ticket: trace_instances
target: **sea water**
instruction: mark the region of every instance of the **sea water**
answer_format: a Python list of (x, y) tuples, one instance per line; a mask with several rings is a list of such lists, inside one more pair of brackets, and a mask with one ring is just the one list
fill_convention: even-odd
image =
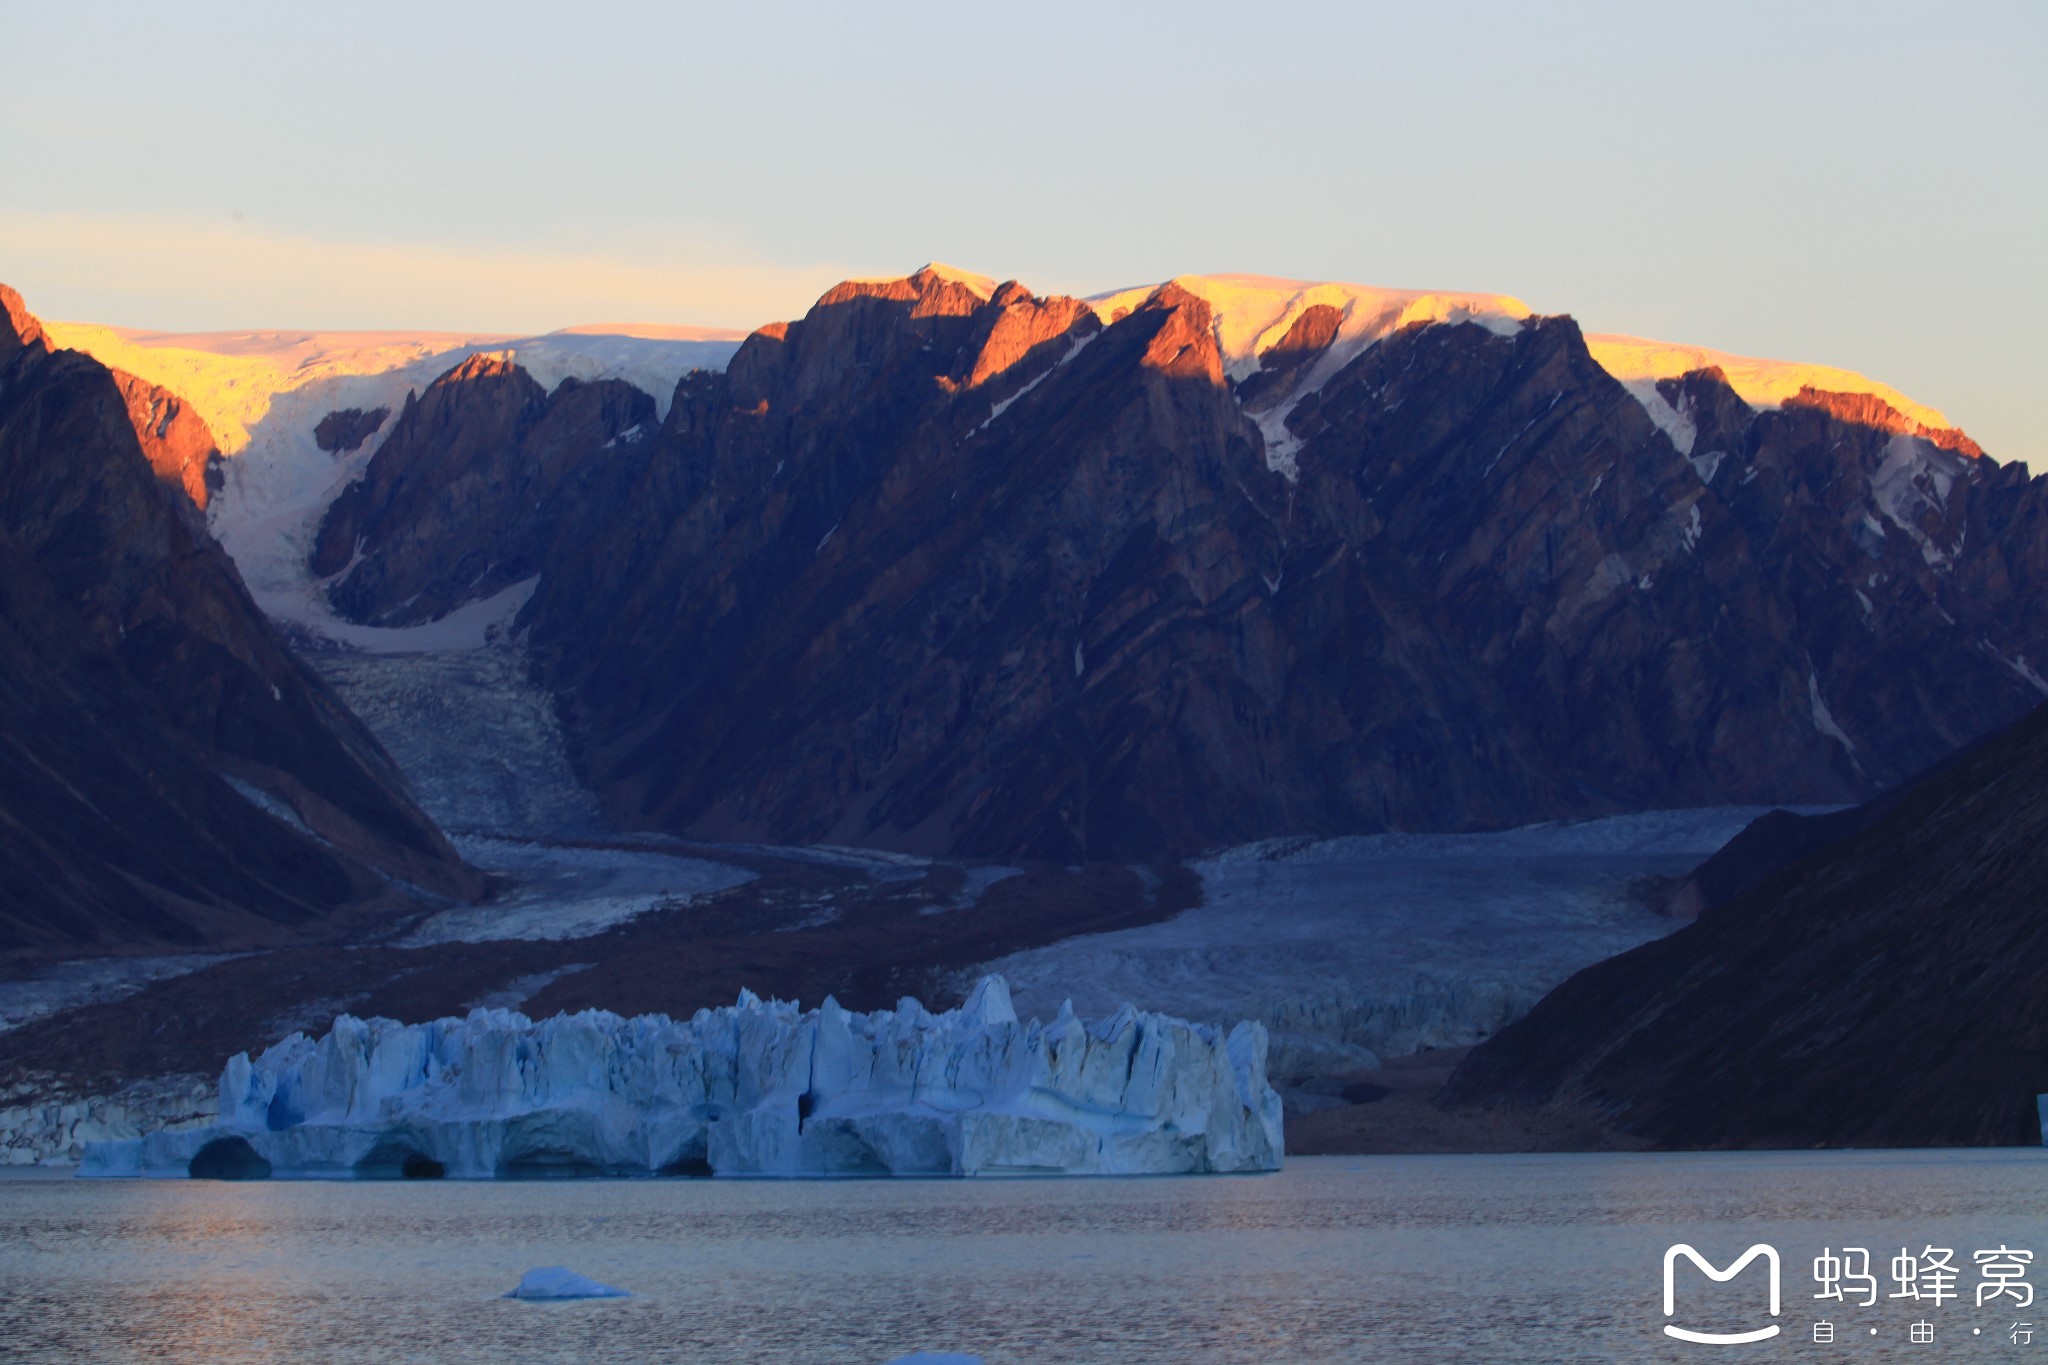
[[(0, 1357), (57, 1360), (587, 1361), (882, 1362), (917, 1349), (971, 1353), (996, 1362), (1169, 1362), (1739, 1360), (2048, 1360), (2048, 1299), (2022, 1306), (2017, 1283), (1980, 1308), (1977, 1250), (2032, 1251), (2027, 1289), (2048, 1287), (2048, 1151), (1296, 1158), (1273, 1176), (1133, 1179), (783, 1182), (672, 1179), (525, 1183), (81, 1181), (53, 1172), (0, 1179)], [(553, 1264), (631, 1291), (631, 1299), (536, 1305), (502, 1298), (527, 1270)], [(1664, 1314), (1663, 1260), (1679, 1242), (1723, 1270), (1754, 1244), (1771, 1245), (1780, 1261), (1781, 1313), (1768, 1315), (1766, 1260), (1719, 1284), (1679, 1259), (1674, 1317)], [(1958, 1300), (1895, 1298), (1894, 1257), (1953, 1249)], [(1867, 1250), (1878, 1303), (1853, 1281), (1839, 1300), (1814, 1273), (1849, 1248)], [(1738, 1349), (1687, 1344), (1664, 1335), (1666, 1324), (1711, 1331), (1781, 1327), (1776, 1338)]]

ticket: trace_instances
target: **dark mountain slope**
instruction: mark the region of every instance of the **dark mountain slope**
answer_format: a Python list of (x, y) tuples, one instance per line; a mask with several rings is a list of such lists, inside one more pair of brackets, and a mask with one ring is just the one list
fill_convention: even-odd
[(0, 867), (0, 951), (253, 944), (273, 941), (347, 903), (375, 898), (381, 887), (366, 871), (257, 808), (210, 770), (195, 747), (171, 730), (125, 668), (91, 641), (14, 537), (0, 530)]
[[(415, 805), (390, 759), (329, 690), (282, 646), (249, 599), (230, 561), (206, 533), (186, 490), (204, 430), (166, 394), (145, 391), (79, 353), (50, 351), (35, 320), (11, 291), (0, 291), (0, 528), (20, 572), (10, 594), (11, 739), (20, 768), (2, 797), (19, 829), (49, 831), (52, 812), (36, 794), (51, 783), (105, 815), (51, 845), (52, 870), (41, 882), (106, 885), (102, 872), (82, 865), (96, 856), (151, 880), (146, 848), (185, 840), (160, 820), (132, 826), (111, 811), (141, 808), (87, 796), (124, 770), (144, 774), (133, 799), (144, 802), (148, 789), (215, 831), (209, 838), (227, 854), (211, 879), (188, 862), (177, 896), (226, 906), (259, 920), (292, 920), (379, 892), (371, 869), (447, 894), (474, 896), (485, 886)], [(40, 924), (53, 935), (110, 944), (120, 935), (100, 932), (106, 900), (73, 903), (53, 892), (17, 905), (21, 925)], [(213, 773), (239, 778), (278, 799), (330, 846), (325, 852), (235, 795)], [(289, 863), (311, 879), (289, 885), (274, 904), (245, 885)], [(252, 829), (288, 834), (289, 847), (264, 848)], [(195, 917), (184, 936), (206, 936)], [(103, 762), (113, 736), (118, 763)]]
[(2048, 706), (1892, 797), (1868, 828), (1767, 876), (1756, 888), (1669, 937), (1587, 969), (1548, 995), (1528, 1016), (1473, 1052), (1451, 1081), (1453, 1099), (1595, 1115), (1623, 1131), (1669, 1146), (1737, 1146), (2018, 1144), (2040, 1141), (2034, 1096), (2048, 1090)]

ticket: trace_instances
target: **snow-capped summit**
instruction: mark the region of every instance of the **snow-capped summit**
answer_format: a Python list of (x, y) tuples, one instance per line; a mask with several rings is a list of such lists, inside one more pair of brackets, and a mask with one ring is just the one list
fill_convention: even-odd
[(1909, 419), (1934, 429), (1949, 428), (1949, 420), (1938, 410), (1911, 399), (1890, 386), (1853, 371), (1818, 364), (1746, 357), (1701, 347), (1663, 342), (1617, 334), (1588, 334), (1587, 348), (1609, 373), (1626, 384), (1678, 378), (1693, 371), (1720, 368), (1730, 386), (1750, 407), (1761, 410), (1779, 407), (1806, 388), (1826, 392), (1866, 394), (1878, 398)]
[[(1250, 403), (1268, 440), (1269, 464), (1291, 476), (1296, 443), (1288, 439), (1286, 421), (1290, 409), (1384, 337), (1416, 324), (1472, 322), (1506, 337), (1533, 315), (1522, 300), (1499, 294), (1390, 288), (1339, 282), (1298, 280), (1247, 274), (1179, 275), (1166, 282), (1207, 302), (1226, 375), (1236, 384), (1275, 364), (1289, 365), (1306, 342), (1314, 341), (1312, 365), (1264, 403)], [(1719, 369), (1734, 392), (1751, 408), (1763, 412), (1812, 395), (1854, 395), (1874, 399), (1898, 413), (1908, 431), (1947, 435), (1944, 447), (1978, 453), (1939, 410), (1911, 399), (1889, 385), (1852, 371), (1820, 364), (1753, 358), (1699, 347), (1616, 334), (1588, 334), (1584, 340), (1594, 359), (1641, 403), (1654, 422), (1688, 455), (1695, 433), (1689, 419), (1659, 392), (1658, 385), (1697, 371)], [(1088, 298), (1105, 324), (1128, 313), (1166, 286), (1155, 284), (1115, 290)]]
[(1000, 283), (991, 277), (935, 261), (924, 265), (906, 275), (856, 276), (843, 281), (828, 293), (851, 290), (856, 293), (870, 292), (877, 286), (929, 285), (933, 283), (957, 285), (984, 302), (994, 297)]
[(1981, 453), (1939, 410), (1913, 400), (1890, 386), (1853, 371), (1817, 364), (1746, 357), (1700, 347), (1662, 342), (1616, 334), (1591, 334), (1586, 337), (1587, 348), (1597, 362), (1636, 397), (1654, 421), (1689, 456), (1698, 434), (1689, 415), (1665, 396), (1660, 387), (1701, 371), (1719, 370), (1729, 388), (1752, 410), (1774, 410), (1794, 401), (1842, 407), (1842, 396), (1871, 400), (1893, 410), (1903, 431), (1929, 436), (1946, 449), (1959, 449), (1970, 455)]
[[(1345, 283), (1304, 281), (1250, 274), (1180, 275), (1166, 282), (1210, 304), (1213, 331), (1229, 377), (1239, 381), (1260, 368), (1262, 357), (1281, 345), (1312, 309), (1335, 310), (1335, 332), (1317, 368), (1332, 374), (1368, 346), (1392, 332), (1415, 323), (1472, 321), (1504, 335), (1512, 333), (1532, 312), (1524, 302), (1505, 295), (1396, 289)], [(1092, 296), (1087, 300), (1106, 324), (1131, 311), (1166, 286), (1159, 284), (1132, 287)]]
[(988, 276), (968, 271), (940, 262), (926, 263), (916, 274), (928, 273), (942, 280), (961, 285), (985, 299), (993, 297), (999, 282)]
[[(150, 332), (91, 323), (46, 323), (52, 345), (77, 351), (177, 394), (209, 426), (219, 447), (218, 494), (207, 508), (209, 521), (265, 612), (305, 633), (362, 648), (419, 648), (454, 639), (481, 644), (485, 627), (426, 637), (374, 631), (334, 619), (304, 568), (314, 533), (329, 504), (363, 471), (407, 399), (474, 354), (490, 354), (517, 365), (547, 390), (570, 378), (586, 382), (619, 379), (647, 393), (657, 415), (665, 412), (678, 378), (693, 368), (720, 368), (739, 345), (743, 332), (647, 323), (584, 324), (540, 335), (414, 331), (253, 330), (195, 333)], [(324, 435), (329, 417), (346, 418), (349, 439), (337, 442)]]

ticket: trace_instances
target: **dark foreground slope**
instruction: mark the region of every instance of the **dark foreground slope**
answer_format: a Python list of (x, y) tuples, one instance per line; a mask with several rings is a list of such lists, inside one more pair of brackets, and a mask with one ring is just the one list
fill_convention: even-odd
[[(475, 897), (485, 886), (415, 804), (395, 765), (327, 687), (286, 650), (255, 607), (191, 501), (204, 488), (203, 427), (168, 395), (152, 394), (79, 353), (51, 350), (17, 295), (0, 287), (0, 573), (6, 577), (0, 643), (0, 947), (118, 947), (254, 940), (384, 896), (393, 877), (439, 893)], [(267, 814), (226, 780), (262, 795), (280, 814)]]
[(333, 506), (316, 561), (340, 610), (361, 621), (408, 623), (539, 573), (526, 613), (537, 676), (558, 698), (579, 765), (616, 821), (703, 837), (851, 843), (987, 858), (1145, 858), (1271, 835), (1481, 827), (1676, 805), (1856, 802), (1883, 790), (2039, 702), (2048, 647), (2048, 481), (1979, 456), (1961, 433), (1920, 429), (1884, 405), (1810, 392), (1776, 410), (1751, 410), (1711, 368), (1667, 382), (1663, 396), (1691, 425), (1684, 451), (1594, 359), (1571, 318), (1408, 324), (1346, 361), (1335, 308), (1309, 307), (1249, 374), (1231, 377), (1208, 302), (1171, 283), (1106, 321), (1087, 305), (1005, 284), (991, 296), (929, 271), (835, 287), (800, 321), (755, 332), (723, 372), (685, 376), (658, 431), (624, 395), (567, 385), (548, 396), (515, 370), (474, 365), (449, 373), (400, 417), (362, 482)]
[(2035, 1095), (2048, 1090), (2048, 707), (2043, 707), (1885, 802), (1888, 809), (1864, 830), (1765, 877), (1755, 888), (1677, 933), (1582, 972), (1551, 993), (1528, 1016), (1474, 1051), (1450, 1082), (1451, 1100), (1597, 1117), (1622, 1132), (1669, 1146), (1942, 1145), (2038, 1142)]

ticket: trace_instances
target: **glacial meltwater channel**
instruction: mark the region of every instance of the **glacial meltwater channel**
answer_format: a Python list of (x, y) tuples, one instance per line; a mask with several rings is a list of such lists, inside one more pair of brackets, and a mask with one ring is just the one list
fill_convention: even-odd
[[(2048, 1298), (2021, 1305), (2017, 1280), (1980, 1308), (1978, 1250), (2032, 1251), (2026, 1286), (2048, 1290), (2048, 1151), (1296, 1158), (1277, 1176), (1141, 1179), (777, 1182), (675, 1179), (536, 1183), (83, 1181), (48, 1173), (0, 1177), (0, 1358), (127, 1361), (694, 1361), (876, 1364), (918, 1349), (978, 1354), (990, 1362), (1680, 1361), (1713, 1358), (1885, 1361), (2048, 1360)], [(1720, 1269), (1760, 1242), (1780, 1253), (1782, 1312), (1771, 1318), (1764, 1259), (1722, 1284), (1679, 1261), (1675, 1317), (1663, 1313), (1664, 1253), (1682, 1241)], [(527, 1270), (554, 1264), (631, 1291), (631, 1299), (537, 1305), (502, 1298)], [(1894, 1256), (1953, 1249), (1956, 1300), (1895, 1299)], [(1816, 1299), (1815, 1260), (1867, 1248), (1878, 1302), (1866, 1309), (1853, 1278), (1843, 1299)], [(1780, 1326), (1777, 1337), (1739, 1350), (1691, 1345), (1664, 1336), (1666, 1323), (1709, 1332)]]

